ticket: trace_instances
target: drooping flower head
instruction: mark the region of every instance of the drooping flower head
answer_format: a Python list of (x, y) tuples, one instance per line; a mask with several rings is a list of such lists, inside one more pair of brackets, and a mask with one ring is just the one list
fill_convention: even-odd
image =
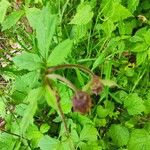
[(92, 104), (91, 98), (89, 94), (83, 91), (78, 91), (78, 93), (77, 91), (73, 97), (73, 107), (74, 111), (80, 112), (80, 113), (84, 114), (89, 112)]

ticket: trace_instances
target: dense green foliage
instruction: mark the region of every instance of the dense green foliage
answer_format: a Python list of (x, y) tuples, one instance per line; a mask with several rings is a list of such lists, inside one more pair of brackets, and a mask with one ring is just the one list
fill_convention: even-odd
[[(150, 21), (150, 5), (149, 0), (63, 0), (24, 0), (26, 1), (19, 0), (13, 1), (9, 0), (0, 0), (0, 94), (0, 149), (3, 150), (99, 150), (150, 150)], [(73, 111), (73, 100), (79, 98), (77, 94), (73, 99), (74, 91), (69, 87), (73, 87), (88, 92), (92, 100), (92, 106), (89, 113), (89, 108), (86, 109), (87, 114)], [(89, 89), (92, 85), (90, 81), (90, 76), (86, 73), (91, 71), (102, 79), (99, 80), (103, 83), (102, 91), (95, 95), (91, 93)], [(68, 67), (58, 70), (46, 72), (50, 68), (57, 67), (65, 64), (75, 64), (76, 67)], [(80, 97), (87, 96), (88, 108), (91, 104), (88, 95), (82, 92)], [(78, 106), (74, 106), (75, 111)], [(67, 84), (62, 83), (67, 81)]]

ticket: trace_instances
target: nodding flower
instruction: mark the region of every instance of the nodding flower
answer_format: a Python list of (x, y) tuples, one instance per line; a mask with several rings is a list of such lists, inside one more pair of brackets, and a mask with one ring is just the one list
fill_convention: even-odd
[(83, 91), (77, 91), (73, 97), (72, 99), (73, 101), (73, 110), (79, 112), (83, 114), (85, 114), (89, 112), (92, 105), (92, 103), (91, 98), (89, 94)]
[(93, 94), (97, 95), (102, 92), (103, 88), (103, 85), (99, 77), (95, 75), (94, 75), (92, 79), (93, 80), (89, 82), (91, 82), (90, 85), (91, 90)]

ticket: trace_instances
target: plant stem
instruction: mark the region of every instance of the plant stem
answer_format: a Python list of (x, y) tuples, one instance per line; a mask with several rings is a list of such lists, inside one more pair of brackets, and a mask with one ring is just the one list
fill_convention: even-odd
[(26, 140), (29, 140), (27, 139), (26, 138), (14, 133), (12, 133), (3, 129), (0, 129), (0, 131), (4, 132), (11, 135), (16, 136), (20, 138), (22, 138)]
[(57, 74), (49, 74), (45, 76), (49, 77), (48, 78), (61, 80), (63, 82), (75, 92), (78, 91), (77, 89), (70, 81), (63, 77)]
[(47, 70), (47, 73), (49, 73), (53, 72), (57, 70), (68, 68), (77, 68), (87, 73), (92, 77), (93, 77), (94, 73), (89, 69), (81, 65), (75, 64), (66, 64), (62, 65), (52, 66)]

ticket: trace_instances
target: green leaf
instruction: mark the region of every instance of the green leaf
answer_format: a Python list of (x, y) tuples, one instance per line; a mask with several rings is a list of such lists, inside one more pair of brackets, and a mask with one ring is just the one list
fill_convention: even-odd
[(72, 28), (70, 35), (72, 39), (76, 42), (81, 42), (81, 41), (84, 37), (86, 35), (88, 27), (87, 29), (87, 25), (74, 25)]
[(131, 10), (129, 11), (133, 13), (136, 9), (139, 4), (139, 0), (128, 0), (128, 9)]
[(72, 46), (73, 42), (71, 40), (67, 39), (68, 40), (65, 40), (56, 46), (48, 58), (48, 65), (50, 66), (57, 65), (63, 63), (65, 59), (71, 51)]
[(45, 136), (43, 136), (39, 142), (39, 144), (38, 144), (41, 150), (48, 150), (52, 149), (53, 150), (57, 150), (59, 144), (60, 144), (59, 140), (52, 138), (47, 135)]
[(110, 37), (112, 34), (112, 33), (115, 29), (116, 28), (113, 22), (114, 21), (108, 20), (104, 22), (103, 21), (102, 27), (101, 27), (104, 32), (106, 35), (106, 36)]
[(104, 118), (109, 114), (109, 110), (104, 108), (100, 105), (100, 106), (97, 107), (96, 111), (99, 118)]
[(83, 25), (84, 25), (90, 22), (91, 21), (94, 14), (92, 11), (92, 9), (90, 5), (86, 3), (81, 3), (83, 4), (80, 4), (77, 10), (77, 12), (74, 17), (71, 21), (70, 24)]
[(128, 150), (149, 150), (150, 146), (150, 141), (149, 143), (150, 139), (150, 135), (146, 130), (142, 129), (134, 129), (136, 130), (132, 131), (128, 146)]
[(128, 96), (124, 101), (124, 106), (127, 110), (130, 115), (136, 115), (140, 114), (145, 111), (145, 107), (143, 103), (144, 103), (142, 99), (136, 94), (138, 93), (132, 93), (134, 94), (129, 94)]
[(43, 133), (46, 133), (50, 128), (50, 127), (46, 122), (44, 125), (43, 123), (40, 127), (40, 131)]
[(57, 104), (57, 100), (54, 92), (47, 84), (45, 87), (45, 98), (49, 106), (51, 106), (53, 109), (58, 110)]
[(62, 109), (65, 115), (66, 114), (70, 112), (71, 112), (72, 107), (72, 103), (70, 95), (72, 95), (72, 91), (71, 90), (67, 90), (69, 89), (65, 87), (67, 86), (63, 86), (61, 85), (62, 88), (60, 89), (59, 94), (60, 92), (61, 101), (60, 101)]
[(19, 10), (19, 11), (12, 12), (8, 17), (7, 16), (5, 20), (2, 24), (2, 31), (3, 31), (12, 27), (13, 26), (14, 26), (24, 13), (24, 11), (23, 10)]
[(107, 53), (103, 52), (99, 54), (101, 55), (98, 56), (98, 59), (97, 57), (93, 64), (92, 70), (93, 70), (104, 62), (106, 55), (106, 54)]
[(0, 96), (0, 117), (5, 118), (6, 112), (6, 106), (2, 98)]
[(98, 133), (96, 129), (97, 128), (95, 128), (91, 125), (85, 125), (82, 130), (80, 134), (80, 140), (83, 141), (96, 141), (97, 139)]
[(47, 59), (48, 55), (49, 49), (53, 35), (55, 32), (55, 30), (57, 19), (56, 15), (51, 14), (51, 12), (49, 6), (46, 6), (45, 8), (44, 6), (42, 10), (40, 10), (36, 8), (31, 8), (26, 10), (26, 15), (28, 19), (30, 24), (36, 31), (36, 37), (38, 41), (38, 45), (39, 51), (43, 58)]
[(134, 52), (143, 52), (147, 50), (148, 48), (147, 44), (145, 43), (137, 43), (136, 46), (131, 50)]
[(117, 22), (125, 19), (129, 17), (132, 17), (132, 15), (130, 11), (122, 5), (120, 3), (116, 2), (114, 2), (113, 5), (113, 12), (111, 16), (110, 15), (110, 19), (114, 22)]
[(28, 91), (37, 84), (38, 84), (39, 75), (40, 75), (38, 71), (34, 71), (30, 72), (26, 74), (25, 74), (22, 76), (17, 77), (15, 82), (14, 85), (15, 90), (22, 91), (28, 92), (26, 91)]
[(119, 125), (117, 125), (113, 124), (113, 126), (112, 124), (109, 130), (109, 135), (113, 141), (114, 143), (115, 144), (120, 147), (123, 146), (127, 145), (129, 138), (129, 132), (127, 128), (123, 126)]
[(16, 66), (21, 70), (21, 69), (25, 69), (31, 71), (36, 70), (41, 68), (41, 61), (40, 57), (36, 54), (31, 53), (27, 52), (24, 52), (20, 55), (18, 55), (13, 58), (13, 60)]
[(13, 137), (13, 136), (6, 133), (0, 133), (0, 149), (3, 150), (14, 150), (14, 147), (16, 143), (16, 139), (14, 138)]
[(6, 13), (7, 9), (10, 5), (10, 3), (6, 0), (1, 0), (0, 5), (0, 22), (1, 24), (4, 20)]
[(137, 53), (136, 58), (137, 65), (139, 65), (143, 63), (145, 60), (146, 62), (147, 55), (147, 51), (145, 52), (141, 52)]
[(30, 92), (28, 95), (27, 100), (28, 103), (29, 101), (29, 104), (25, 111), (24, 115), (20, 123), (20, 127), (23, 134), (27, 131), (26, 130), (31, 122), (32, 124), (33, 122), (33, 117), (36, 111), (37, 107), (37, 102), (41, 97), (43, 94), (43, 88), (36, 88), (38, 89), (34, 89), (31, 91)]

